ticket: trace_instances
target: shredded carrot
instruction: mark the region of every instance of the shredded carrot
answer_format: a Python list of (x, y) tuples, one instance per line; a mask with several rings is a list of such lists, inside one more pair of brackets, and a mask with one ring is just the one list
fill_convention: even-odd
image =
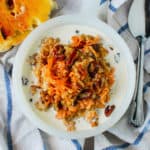
[[(45, 110), (52, 107), (56, 110), (56, 119), (62, 119), (69, 130), (75, 130), (75, 126), (74, 119), (80, 117), (86, 117), (88, 112), (92, 111), (90, 115), (91, 119), (95, 119), (95, 121), (88, 119), (92, 127), (98, 125), (98, 119), (96, 111), (97, 108), (104, 108), (106, 104), (110, 99), (110, 94), (111, 88), (114, 82), (114, 68), (106, 61), (105, 57), (108, 53), (107, 49), (103, 47), (99, 36), (83, 35), (76, 35), (72, 37), (72, 43), (63, 45), (60, 40), (56, 39), (50, 37), (45, 39), (38, 54), (34, 58), (36, 63), (33, 68), (33, 72), (38, 82), (33, 85), (40, 85), (40, 98), (36, 106), (40, 110)], [(71, 127), (72, 124), (74, 127)]]

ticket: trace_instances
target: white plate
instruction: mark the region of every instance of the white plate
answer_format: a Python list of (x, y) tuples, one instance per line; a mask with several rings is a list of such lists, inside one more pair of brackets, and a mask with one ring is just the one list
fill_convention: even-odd
[[(110, 27), (108, 25), (97, 19), (87, 17), (80, 15), (67, 15), (52, 19), (41, 25), (32, 32), (24, 41), (20, 47), (17, 53), (14, 65), (13, 76), (13, 83), (14, 95), (19, 104), (21, 109), (26, 116), (39, 128), (52, 135), (67, 138), (80, 138), (92, 136), (99, 134), (104, 131), (113, 126), (123, 115), (127, 109), (131, 101), (132, 96), (134, 91), (135, 83), (135, 70), (133, 60), (129, 49), (126, 44), (120, 36)], [(96, 35), (100, 35), (104, 42), (106, 47), (109, 48), (110, 46), (114, 48), (113, 52), (111, 49), (107, 58), (110, 63), (115, 67), (115, 85), (113, 86), (111, 98), (109, 104), (114, 104), (116, 107), (114, 111), (110, 117), (105, 117), (103, 108), (99, 112), (100, 115), (99, 120), (99, 127), (91, 128), (89, 124), (82, 119), (77, 120), (77, 130), (72, 132), (68, 132), (65, 127), (61, 121), (55, 118), (55, 112), (52, 110), (45, 112), (38, 111), (29, 101), (31, 95), (29, 90), (29, 86), (22, 86), (22, 82), (21, 80), (22, 76), (32, 79), (31, 69), (27, 61), (28, 57), (38, 50), (42, 39), (49, 36), (55, 37), (59, 37), (63, 43), (68, 43), (71, 36), (76, 34), (75, 31), (78, 30), (82, 33)]]

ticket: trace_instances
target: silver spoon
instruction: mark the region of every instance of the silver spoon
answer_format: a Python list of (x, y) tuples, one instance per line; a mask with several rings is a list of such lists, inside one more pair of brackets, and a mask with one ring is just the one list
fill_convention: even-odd
[[(144, 107), (143, 88), (143, 76), (144, 70), (143, 72), (144, 58), (144, 46), (145, 38), (150, 35), (150, 12), (149, 7), (150, 9), (150, 4), (149, 0), (134, 0), (130, 9), (128, 20), (128, 22), (130, 30), (134, 37), (136, 37), (137, 40), (139, 44), (138, 55), (137, 73), (136, 82), (136, 86), (131, 105), (130, 110), (129, 119), (129, 123), (136, 127), (139, 127), (143, 125), (144, 121)], [(140, 16), (140, 20), (139, 18)]]

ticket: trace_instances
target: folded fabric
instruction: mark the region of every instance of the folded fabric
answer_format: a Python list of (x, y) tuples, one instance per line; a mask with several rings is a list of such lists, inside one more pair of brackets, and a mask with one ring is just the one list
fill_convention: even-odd
[[(7, 53), (3, 56), (0, 56), (0, 103), (1, 101), (0, 110), (0, 150), (37, 150), (64, 150), (81, 150), (84, 143), (84, 139), (75, 139), (71, 140), (61, 139), (48, 135), (35, 127), (24, 116), (21, 112), (16, 103), (15, 99), (12, 98), (11, 70), (11, 66), (7, 64), (13, 64), (13, 60), (15, 56), (16, 51), (16, 47), (15, 49)], [(144, 96), (145, 102), (146, 118), (145, 122), (143, 126), (139, 128), (135, 128), (128, 125), (128, 111), (118, 123), (106, 132), (100, 135), (95, 137), (95, 150), (100, 150), (104, 149), (107, 150), (126, 149), (130, 150), (134, 149), (145, 150), (149, 150), (150, 148), (149, 140), (150, 136), (150, 132), (148, 132), (150, 127), (150, 70), (150, 39), (148, 39), (145, 44), (145, 62), (144, 67), (145, 71), (144, 84)], [(104, 0), (75, 0), (58, 0), (58, 4), (60, 4), (61, 9), (55, 14), (56, 16), (64, 14), (76, 13), (81, 11), (83, 13), (87, 11), (93, 15), (98, 15), (100, 19), (104, 20), (118, 32), (124, 39), (128, 45), (131, 51), (136, 65), (137, 59), (137, 55), (138, 45), (135, 39), (131, 34), (129, 30), (128, 25), (127, 19), (130, 5), (132, 1), (130, 0), (110, 0), (112, 1)]]

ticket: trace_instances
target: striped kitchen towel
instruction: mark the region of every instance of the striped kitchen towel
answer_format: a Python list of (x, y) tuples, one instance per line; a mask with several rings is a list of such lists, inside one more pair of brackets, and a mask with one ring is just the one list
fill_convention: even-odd
[[(24, 117), (17, 105), (15, 99), (12, 99), (11, 74), (11, 64), (13, 64), (13, 58), (15, 57), (16, 47), (15, 49), (7, 53), (3, 56), (0, 56), (0, 120), (0, 150), (64, 150), (81, 150), (83, 146), (84, 139), (74, 139), (70, 140), (55, 138), (57, 137), (50, 136), (36, 128), (29, 120)], [(117, 124), (106, 132), (100, 135), (95, 137), (95, 150), (116, 150), (120, 149), (133, 150), (150, 150), (150, 143), (149, 145), (150, 133), (149, 131), (150, 127), (150, 39), (147, 39), (145, 46), (145, 61), (144, 68), (145, 74), (143, 91), (144, 91), (146, 118), (145, 122), (143, 126), (139, 128), (134, 128), (128, 125), (127, 117), (128, 111)], [(92, 0), (58, 0), (58, 3), (61, 3), (61, 9), (54, 15), (60, 15), (65, 14), (76, 13), (84, 9), (84, 10), (89, 9), (92, 4), (95, 9), (92, 8), (91, 11), (96, 10), (99, 17), (113, 27), (124, 39), (128, 45), (131, 51), (136, 65), (137, 61), (137, 42), (131, 34), (128, 28), (128, 24), (127, 20), (130, 4), (131, 6), (131, 0)]]

